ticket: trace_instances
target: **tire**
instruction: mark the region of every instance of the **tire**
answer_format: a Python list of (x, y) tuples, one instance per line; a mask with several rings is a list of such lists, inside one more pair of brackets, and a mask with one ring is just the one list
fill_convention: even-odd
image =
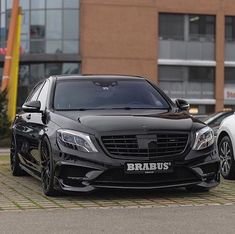
[(195, 186), (186, 187), (186, 190), (190, 192), (209, 192), (210, 190), (210, 188), (200, 187), (202, 186), (193, 185)]
[(220, 165), (221, 175), (226, 179), (235, 179), (235, 165), (233, 149), (231, 140), (228, 136), (224, 136), (220, 142), (219, 143), (218, 149), (220, 160)]
[(20, 161), (17, 150), (16, 140), (14, 135), (12, 135), (11, 143), (10, 154), (10, 165), (11, 171), (13, 176), (22, 176), (26, 174), (26, 172), (21, 169), (20, 165)]
[(40, 149), (41, 159), (41, 180), (43, 192), (46, 196), (55, 196), (57, 195), (57, 191), (54, 188), (54, 170), (53, 163), (51, 146), (49, 141), (46, 137), (42, 140)]

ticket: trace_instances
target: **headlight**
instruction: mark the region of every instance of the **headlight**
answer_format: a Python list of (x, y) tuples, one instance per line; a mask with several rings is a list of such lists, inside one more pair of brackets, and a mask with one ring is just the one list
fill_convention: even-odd
[(210, 146), (214, 143), (214, 134), (212, 129), (211, 128), (207, 126), (196, 132), (196, 136), (195, 141), (193, 148), (193, 150), (201, 150), (206, 148)]
[(57, 130), (57, 137), (60, 142), (65, 146), (79, 151), (86, 152), (98, 152), (96, 148), (92, 142), (89, 135), (87, 134), (71, 130), (59, 129), (61, 130)]

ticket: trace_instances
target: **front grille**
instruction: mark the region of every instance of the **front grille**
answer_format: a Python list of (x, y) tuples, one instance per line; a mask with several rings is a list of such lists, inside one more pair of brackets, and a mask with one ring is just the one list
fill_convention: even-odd
[(115, 156), (126, 157), (146, 157), (153, 158), (151, 157), (171, 156), (175, 156), (183, 153), (186, 147), (188, 140), (188, 133), (155, 133), (157, 134), (145, 135), (124, 135), (106, 136), (102, 136), (102, 142), (104, 146), (108, 153)]

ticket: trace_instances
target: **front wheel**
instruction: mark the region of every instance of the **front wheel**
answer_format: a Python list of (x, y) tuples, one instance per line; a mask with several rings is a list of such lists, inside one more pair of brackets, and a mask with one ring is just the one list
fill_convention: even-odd
[(220, 142), (219, 143), (218, 149), (219, 153), (221, 169), (221, 172), (222, 176), (226, 179), (235, 179), (235, 165), (233, 149), (231, 140), (230, 139), (228, 136), (224, 136)]
[(44, 138), (41, 144), (41, 150), (40, 148), (41, 158), (41, 180), (43, 192), (46, 196), (55, 196), (57, 192), (54, 188), (54, 176), (53, 161), (52, 157), (51, 146), (49, 140), (46, 138)]

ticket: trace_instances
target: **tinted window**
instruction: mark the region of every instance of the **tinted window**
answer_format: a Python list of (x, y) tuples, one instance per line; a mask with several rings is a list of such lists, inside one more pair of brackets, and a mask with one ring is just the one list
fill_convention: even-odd
[(41, 103), (41, 110), (45, 110), (46, 107), (47, 97), (49, 86), (49, 81), (46, 81), (46, 82), (41, 90), (40, 95), (39, 93), (38, 99)]
[(119, 80), (109, 79), (100, 79), (69, 81), (61, 81), (57, 83), (56, 88), (54, 101), (54, 105), (55, 109), (60, 110), (78, 109), (82, 108), (87, 109), (91, 109), (134, 108), (142, 108), (146, 109), (150, 108), (167, 108), (169, 107), (167, 103), (155, 88), (147, 82), (143, 80)]

